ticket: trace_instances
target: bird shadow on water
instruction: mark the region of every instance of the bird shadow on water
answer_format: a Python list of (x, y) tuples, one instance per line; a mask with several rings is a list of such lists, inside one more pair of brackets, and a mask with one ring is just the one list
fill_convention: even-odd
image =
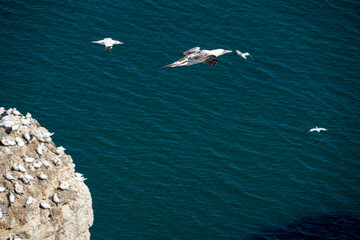
[(296, 240), (314, 239), (319, 240), (351, 240), (360, 239), (360, 217), (352, 215), (325, 215), (318, 217), (309, 217), (296, 220), (284, 226), (277, 229), (271, 229), (265, 230), (251, 236), (248, 240), (289, 240), (287, 239)]

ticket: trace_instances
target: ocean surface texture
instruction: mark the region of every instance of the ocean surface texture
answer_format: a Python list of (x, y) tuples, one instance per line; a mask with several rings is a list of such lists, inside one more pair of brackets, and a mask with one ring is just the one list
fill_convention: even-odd
[[(56, 145), (65, 147), (74, 160), (77, 171), (83, 173), (92, 194), (95, 221), (91, 231), (92, 239), (127, 239), (132, 240), (155, 239), (245, 239), (360, 239), (360, 84), (360, 2), (354, 0), (294, 1), (278, 0), (272, 1), (246, 0), (168, 1), (162, 0), (124, 1), (30, 1), (8, 0), (0, 2), (0, 105), (8, 108), (15, 107), (24, 114), (28, 112), (52, 133)], [(255, 60), (246, 60), (232, 53), (220, 56), (218, 64), (212, 68), (203, 64), (176, 68), (160, 68), (181, 58), (184, 51), (197, 46), (206, 49), (222, 49), (250, 52)], [(126, 44), (114, 46), (110, 54), (100, 45), (90, 42), (110, 37)], [(310, 133), (305, 131), (316, 126), (328, 128), (328, 132)]]

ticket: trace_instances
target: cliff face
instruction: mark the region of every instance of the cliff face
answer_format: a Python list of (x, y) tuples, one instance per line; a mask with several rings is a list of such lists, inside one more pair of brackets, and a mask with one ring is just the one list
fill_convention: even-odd
[(51, 138), (51, 134), (44, 128), (28, 113), (25, 117), (15, 109), (6, 110), (0, 107), (0, 240), (16, 239), (51, 240), (55, 239), (64, 240), (81, 240), (90, 239), (89, 229), (93, 223), (92, 199), (88, 188), (83, 181), (85, 180), (81, 174), (75, 172), (75, 166), (71, 157), (65, 154), (63, 147), (56, 147)]

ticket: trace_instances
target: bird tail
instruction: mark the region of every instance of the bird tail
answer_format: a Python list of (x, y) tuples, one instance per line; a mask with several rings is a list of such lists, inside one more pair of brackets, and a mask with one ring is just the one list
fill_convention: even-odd
[(172, 67), (173, 65), (174, 64), (170, 64), (166, 65), (161, 67), (161, 68)]

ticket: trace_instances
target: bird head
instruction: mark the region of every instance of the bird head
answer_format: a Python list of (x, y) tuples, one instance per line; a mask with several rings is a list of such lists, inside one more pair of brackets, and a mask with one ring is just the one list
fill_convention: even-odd
[(213, 50), (210, 52), (217, 57), (218, 56), (220, 56), (224, 54), (232, 52), (231, 50), (217, 49)]
[(121, 44), (125, 44), (122, 42), (118, 41), (114, 41), (115, 46), (116, 45)]

